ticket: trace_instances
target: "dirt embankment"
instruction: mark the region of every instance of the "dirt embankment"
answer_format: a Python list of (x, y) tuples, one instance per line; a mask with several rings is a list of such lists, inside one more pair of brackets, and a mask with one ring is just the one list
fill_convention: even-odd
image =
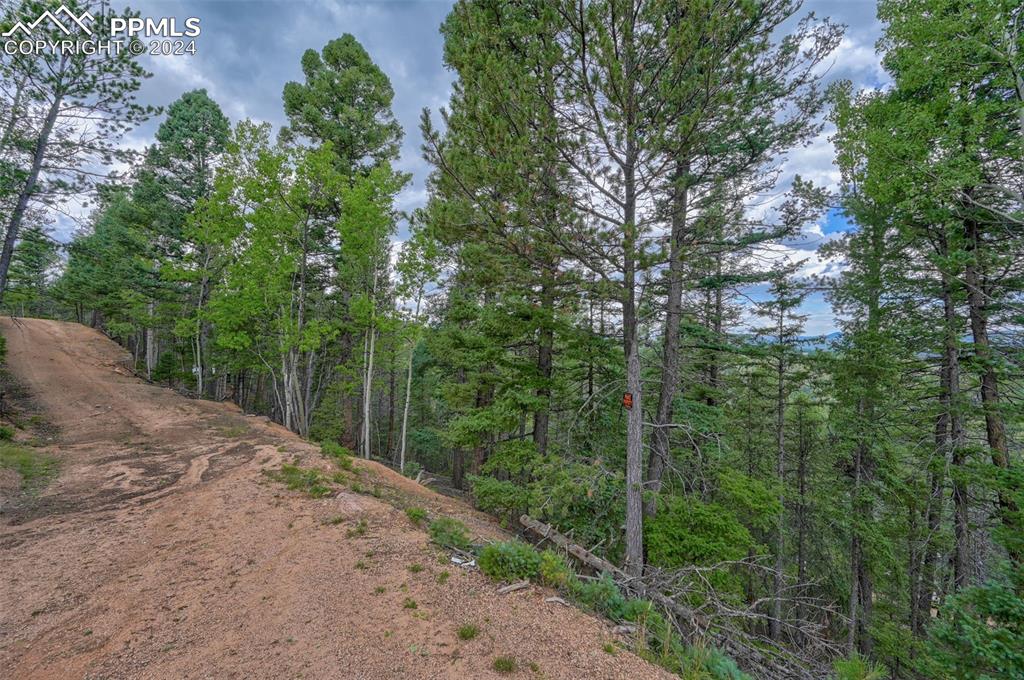
[[(287, 490), (262, 473), (296, 457), (305, 465), (324, 465), (318, 450), (265, 419), (245, 416), (230, 405), (193, 400), (135, 379), (126, 368), (124, 351), (96, 331), (68, 322), (2, 319), (0, 329), (8, 341), (8, 366), (57, 430), (50, 452), (61, 460), (61, 474), (39, 497), (0, 513), (0, 666), (4, 678), (494, 678), (493, 659), (511, 655), (519, 668), (512, 677), (581, 678), (650, 678), (671, 676), (624, 651), (611, 655), (602, 648), (612, 637), (606, 622), (544, 599), (551, 594), (536, 588), (501, 596), (482, 575), (452, 566), (398, 508), (373, 496), (341, 490), (318, 500)], [(379, 465), (359, 463), (390, 496), (464, 520), (482, 537), (501, 534), (494, 522), (453, 499), (435, 494)], [(473, 640), (459, 640), (456, 630), (467, 623), (479, 627)]]

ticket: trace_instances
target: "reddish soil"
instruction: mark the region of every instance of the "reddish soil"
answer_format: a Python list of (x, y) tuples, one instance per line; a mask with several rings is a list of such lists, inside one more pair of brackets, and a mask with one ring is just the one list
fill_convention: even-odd
[[(297, 457), (302, 466), (328, 466), (316, 448), (264, 418), (246, 416), (230, 405), (190, 399), (132, 376), (124, 352), (101, 334), (80, 325), (50, 321), (2, 319), (0, 327), (8, 342), (8, 368), (55, 431), (49, 451), (61, 460), (61, 475), (38, 495), (3, 505), (0, 523), (0, 676), (19, 678), (490, 678), (495, 657), (513, 656), (520, 678), (649, 678), (672, 677), (624, 650), (610, 655), (602, 647), (613, 638), (608, 623), (561, 604), (544, 602), (554, 593), (535, 587), (502, 596), (482, 574), (453, 565), (395, 505), (419, 505), (433, 514), (459, 516), (481, 538), (501, 535), (494, 522), (454, 499), (441, 496), (376, 464), (359, 461), (360, 475), (377, 486), (382, 499), (337, 487), (333, 495), (318, 500), (285, 488), (262, 473)], [(479, 627), (478, 637), (461, 641), (455, 631), (469, 622)]]

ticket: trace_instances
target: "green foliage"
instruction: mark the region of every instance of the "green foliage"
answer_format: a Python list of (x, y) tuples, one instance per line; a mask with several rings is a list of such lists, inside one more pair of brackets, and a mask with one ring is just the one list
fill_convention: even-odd
[(568, 562), (559, 554), (547, 548), (540, 555), (540, 561), (538, 571), (539, 580), (544, 585), (561, 590), (567, 589), (575, 579), (575, 574)]
[(871, 661), (856, 654), (848, 658), (836, 660), (834, 667), (836, 680), (885, 680), (889, 674), (883, 665)]
[(417, 507), (408, 507), (405, 511), (408, 518), (414, 525), (419, 526), (427, 520), (427, 512), (423, 508)]
[(391, 111), (393, 92), (389, 79), (373, 62), (365, 50), (351, 34), (345, 34), (339, 38), (328, 42), (319, 53), (311, 49), (303, 54), (301, 62), (305, 83), (288, 82), (283, 89), (283, 103), (291, 126), (283, 131), (286, 139), (301, 135), (318, 143), (331, 143), (343, 167), (348, 172), (367, 158), (377, 163), (395, 158), (402, 132)]
[(325, 497), (331, 493), (332, 489), (327, 478), (319, 469), (313, 468), (304, 469), (294, 464), (284, 464), (278, 471), (268, 472), (269, 476), (285, 484), (288, 489), (302, 491), (315, 498)]
[(517, 669), (517, 664), (514, 658), (510, 656), (502, 656), (494, 659), (492, 666), (494, 671), (500, 674), (513, 674)]
[(448, 517), (439, 517), (429, 524), (429, 533), (433, 541), (442, 547), (455, 548), (462, 550), (469, 550), (472, 546), (469, 536), (469, 531), (465, 524), (456, 519)]
[(570, 593), (577, 602), (587, 608), (603, 615), (612, 620), (623, 620), (627, 600), (609, 575), (603, 574), (600, 578), (595, 579), (572, 581)]
[(752, 536), (731, 511), (717, 504), (706, 504), (696, 499), (675, 497), (664, 499), (664, 506), (644, 528), (650, 562), (661, 567), (672, 568), (690, 565), (706, 565), (742, 558), (754, 544)]
[(538, 574), (541, 562), (541, 557), (533, 547), (519, 541), (507, 541), (488, 544), (481, 551), (478, 558), (478, 565), (483, 573), (495, 580), (508, 582), (534, 579)]
[(696, 680), (751, 680), (750, 676), (742, 672), (732, 659), (716, 648), (696, 645), (689, 647), (676, 649), (677, 655), (668, 667), (673, 670), (682, 678)]
[(468, 475), (467, 479), (470, 484), (477, 507), (482, 510), (504, 517), (514, 517), (525, 512), (528, 508), (529, 490), (521, 485), (513, 482), (500, 480), (487, 476)]
[(327, 440), (321, 443), (321, 452), (326, 456), (334, 460), (337, 465), (344, 470), (351, 472), (354, 468), (352, 460), (352, 451), (334, 441)]
[(479, 628), (473, 624), (467, 624), (460, 627), (457, 632), (457, 635), (460, 640), (467, 641), (474, 639), (479, 633)]
[(0, 426), (0, 441), (9, 441), (13, 439), (14, 435), (14, 429), (9, 426)]
[(403, 475), (411, 479), (415, 479), (422, 470), (422, 466), (417, 461), (407, 461), (403, 470), (401, 471)]
[(6, 441), (0, 443), (0, 468), (10, 469), (19, 474), (22, 491), (33, 493), (41, 489), (58, 473), (59, 463), (57, 459), (30, 448)]
[[(930, 629), (929, 650), (937, 670), (952, 677), (986, 680), (1024, 676), (1024, 602), (1020, 589), (1007, 582), (990, 581), (982, 585), (970, 587), (949, 598), (943, 607), (939, 617)], [(1016, 573), (1017, 583), (1024, 582), (1024, 571)]]

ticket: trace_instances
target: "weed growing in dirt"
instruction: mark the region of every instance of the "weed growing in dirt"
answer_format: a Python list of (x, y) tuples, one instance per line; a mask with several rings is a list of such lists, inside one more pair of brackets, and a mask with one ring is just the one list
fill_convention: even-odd
[(422, 572), (424, 569), (423, 565), (419, 563), (414, 563), (408, 566), (409, 571), (414, 574)]
[(355, 563), (355, 568), (361, 570), (366, 570), (370, 567), (369, 566), (365, 561), (361, 560), (360, 560)]
[(364, 488), (358, 481), (353, 481), (350, 488), (355, 493), (364, 493)]
[(468, 641), (476, 638), (479, 633), (479, 628), (473, 624), (467, 624), (460, 627), (457, 632), (459, 639), (464, 641)]
[(414, 525), (419, 526), (427, 519), (427, 513), (423, 508), (417, 507), (408, 507), (405, 511), (409, 519)]
[(368, 527), (367, 523), (365, 519), (360, 519), (355, 526), (349, 528), (346, 534), (348, 538), (351, 538), (365, 535)]
[(454, 548), (462, 550), (467, 550), (471, 548), (467, 525), (456, 519), (447, 517), (441, 517), (430, 523), (429, 532), (432, 540), (439, 545), (448, 548)]
[(325, 520), (324, 524), (335, 525), (339, 525), (345, 521), (345, 516), (338, 515), (329, 518)]
[(439, 573), (437, 577), (437, 582), (441, 585), (446, 584), (450, 577), (450, 573), (446, 570)]
[(8, 441), (12, 440), (14, 436), (14, 431), (12, 427), (6, 426), (0, 426), (0, 441)]
[(509, 656), (496, 657), (492, 664), (492, 668), (497, 672), (501, 674), (510, 674), (516, 672), (517, 666), (515, 659)]
[(31, 449), (7, 442), (0, 443), (0, 467), (13, 470), (21, 477), (21, 490), (28, 492), (37, 491), (47, 484), (56, 474), (58, 469), (58, 461), (54, 458)]
[(270, 471), (265, 473), (277, 481), (284, 483), (288, 489), (303, 491), (312, 497), (317, 498), (329, 495), (332, 491), (327, 478), (320, 470), (314, 468), (304, 469), (294, 464), (285, 464), (277, 471)]
[(608, 642), (603, 645), (604, 652), (610, 655), (616, 655), (617, 651), (615, 645), (610, 642)]
[(386, 592), (386, 588), (382, 586), (379, 586), (375, 588), (374, 593), (378, 595), (382, 594)]
[(403, 608), (413, 610), (417, 609), (418, 605), (414, 599), (406, 597), (403, 602)]
[(321, 451), (323, 455), (334, 460), (335, 463), (344, 470), (353, 471), (352, 454), (350, 450), (334, 441), (326, 441), (321, 443)]

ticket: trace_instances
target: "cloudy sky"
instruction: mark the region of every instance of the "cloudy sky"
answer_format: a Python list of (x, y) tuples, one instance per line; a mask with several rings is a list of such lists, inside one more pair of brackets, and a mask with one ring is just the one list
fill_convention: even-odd
[[(399, 197), (402, 210), (422, 206), (426, 197), (424, 182), (428, 169), (421, 156), (418, 120), (424, 106), (436, 112), (448, 99), (453, 76), (442, 66), (442, 42), (438, 30), (452, 3), (440, 0), (409, 1), (393, 0), (360, 3), (326, 0), (285, 2), (148, 0), (131, 4), (147, 17), (200, 18), (202, 33), (196, 40), (197, 54), (146, 58), (146, 67), (155, 74), (144, 83), (140, 96), (144, 102), (166, 106), (187, 90), (204, 87), (233, 121), (249, 118), (270, 122), (277, 128), (282, 124), (281, 92), (286, 81), (301, 80), (300, 56), (308, 48), (318, 49), (343, 33), (353, 34), (390, 78), (395, 91), (394, 111), (405, 132), (399, 167), (413, 175), (413, 184)], [(827, 80), (849, 79), (861, 87), (878, 87), (886, 82), (874, 46), (880, 32), (874, 0), (806, 0), (803, 11), (847, 25), (846, 36), (828, 65)], [(785, 163), (783, 185), (796, 174), (833, 189), (838, 179), (827, 129), (813, 145), (792, 151)], [(820, 261), (813, 252), (820, 243), (847, 226), (834, 211), (826, 215), (800, 241), (786, 244), (779, 249), (788, 257), (807, 258), (804, 273), (824, 273), (836, 265)], [(834, 329), (834, 321), (826, 303), (818, 295), (807, 302), (808, 334), (826, 333)], [(127, 141), (140, 149), (150, 142), (159, 119), (135, 130)], [(59, 229), (66, 238), (70, 226), (64, 222)]]

